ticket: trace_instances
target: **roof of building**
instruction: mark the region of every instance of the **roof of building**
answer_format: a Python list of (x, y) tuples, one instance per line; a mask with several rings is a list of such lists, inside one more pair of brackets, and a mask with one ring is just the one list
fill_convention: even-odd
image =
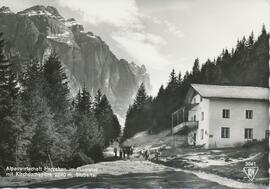
[(195, 84), (191, 84), (191, 87), (196, 91), (203, 97), (210, 98), (227, 98), (246, 99), (266, 100), (270, 99), (269, 98), (269, 88), (258, 87), (244, 86), (229, 86), (215, 85)]

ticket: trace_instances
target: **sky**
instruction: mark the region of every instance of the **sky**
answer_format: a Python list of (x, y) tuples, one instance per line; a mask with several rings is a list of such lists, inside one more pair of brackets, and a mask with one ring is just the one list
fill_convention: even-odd
[(111, 50), (119, 59), (123, 58), (130, 62), (134, 62), (139, 65), (145, 65), (150, 76), (152, 88), (151, 95), (155, 95), (162, 84), (166, 85), (168, 81), (169, 72), (174, 68), (177, 73), (180, 71), (184, 74), (184, 72), (191, 69), (195, 59), (199, 57), (200, 63), (204, 63), (208, 58), (213, 59), (219, 55), (224, 48), (230, 49), (236, 45), (237, 40), (249, 35), (253, 31), (256, 37), (261, 31), (263, 23), (269, 32), (269, 8), (270, 0), (158, 0), (45, 0), (0, 0), (0, 6), (9, 6), (13, 12), (21, 11), (34, 5), (50, 5), (56, 7), (62, 16), (66, 18), (75, 18), (79, 23), (83, 24), (86, 31), (91, 31), (95, 34), (100, 36), (109, 46)]

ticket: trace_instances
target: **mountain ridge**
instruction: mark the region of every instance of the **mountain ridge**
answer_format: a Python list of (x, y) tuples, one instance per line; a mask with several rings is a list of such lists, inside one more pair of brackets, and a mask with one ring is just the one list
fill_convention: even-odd
[(113, 53), (108, 45), (98, 36), (91, 32), (85, 31), (83, 25), (79, 24), (74, 18), (64, 19), (55, 7), (47, 6), (47, 7), (38, 5), (16, 13), (13, 13), (8, 7), (0, 8), (0, 31), (4, 33), (4, 36), (7, 42), (7, 49), (9, 53), (9, 58), (16, 62), (17, 67), (22, 68), (26, 59), (37, 58), (41, 63), (45, 60), (50, 52), (54, 49), (58, 53), (67, 74), (72, 95), (74, 96), (81, 87), (85, 85), (93, 96), (99, 88), (107, 95), (115, 112), (124, 117), (125, 113), (135, 94), (140, 84), (144, 82), (148, 91), (151, 89), (149, 76), (144, 65), (139, 66), (132, 62), (131, 63), (123, 59), (118, 59)]

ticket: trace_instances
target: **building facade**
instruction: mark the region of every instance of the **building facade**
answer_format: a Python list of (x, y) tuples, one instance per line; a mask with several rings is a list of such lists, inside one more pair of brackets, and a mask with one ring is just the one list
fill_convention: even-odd
[(186, 105), (172, 114), (172, 124), (174, 133), (178, 132), (185, 128), (189, 129), (188, 130), (187, 144), (201, 146), (205, 148), (215, 148), (232, 147), (244, 143), (249, 140), (261, 140), (270, 135), (269, 134), (269, 88), (237, 86), (222, 86), (212, 85), (192, 84), (185, 100)]

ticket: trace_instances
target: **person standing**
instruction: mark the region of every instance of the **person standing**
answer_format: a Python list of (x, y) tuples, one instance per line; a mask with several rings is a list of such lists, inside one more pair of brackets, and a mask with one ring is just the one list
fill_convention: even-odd
[(133, 155), (134, 147), (132, 145), (130, 148), (130, 154)]
[(116, 158), (117, 156), (117, 147), (114, 147), (114, 152)]
[(123, 159), (125, 159), (126, 155), (126, 149), (127, 148), (123, 147)]
[(148, 150), (145, 150), (144, 154), (145, 160), (148, 160), (149, 154), (148, 155)]
[(160, 154), (160, 153), (157, 149), (155, 152), (155, 159), (157, 162)]
[(121, 147), (120, 150), (120, 159), (122, 159), (123, 151)]
[(132, 147), (128, 146), (127, 149), (127, 159), (130, 159), (130, 148)]

